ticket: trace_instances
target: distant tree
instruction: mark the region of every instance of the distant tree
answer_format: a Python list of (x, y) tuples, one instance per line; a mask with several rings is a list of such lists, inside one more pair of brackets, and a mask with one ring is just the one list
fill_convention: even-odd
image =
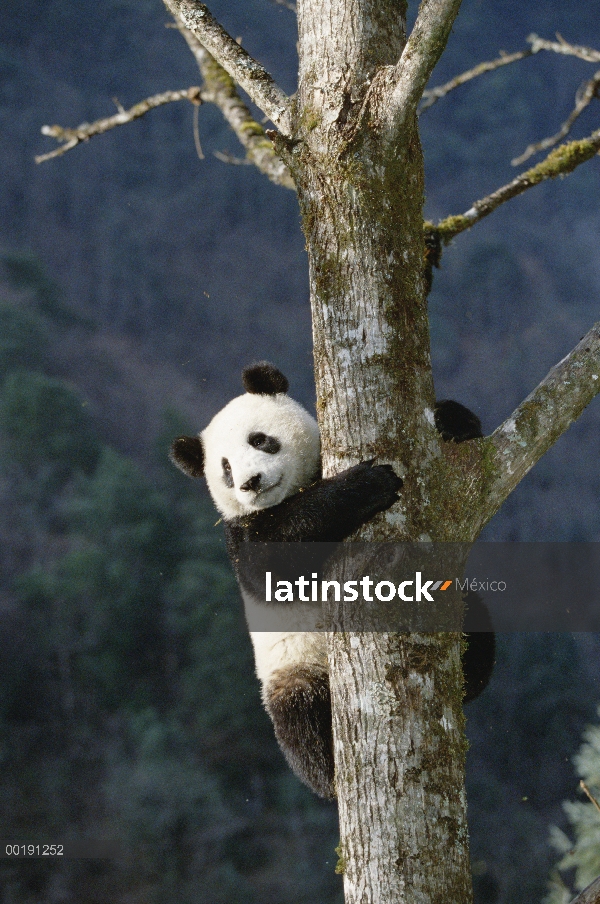
[[(63, 327), (68, 327), (76, 324), (90, 328), (93, 326), (92, 321), (80, 314), (75, 312), (64, 302), (60, 288), (48, 275), (38, 258), (33, 254), (10, 252), (5, 252), (0, 255), (0, 261), (10, 284), (18, 290), (33, 295), (40, 313), (47, 316)], [(22, 366), (27, 362), (21, 361)]]
[[(401, 502), (362, 531), (365, 538), (472, 542), (524, 476), (600, 390), (600, 324), (596, 324), (492, 435), (459, 446), (442, 442), (433, 424), (434, 393), (427, 312), (427, 293), (444, 245), (508, 200), (547, 179), (570, 172), (600, 150), (600, 129), (584, 139), (557, 146), (544, 160), (459, 215), (435, 224), (423, 222), (424, 172), (417, 123), (418, 104), (429, 105), (470, 78), (544, 50), (600, 62), (600, 52), (532, 37), (527, 49), (480, 66), (429, 92), (426, 84), (444, 48), (461, 0), (422, 0), (411, 33), (406, 32), (406, 0), (298, 0), (299, 64), (298, 93), (290, 98), (198, 0), (164, 0), (200, 66), (203, 87), (157, 95), (104, 120), (74, 128), (44, 127), (62, 146), (38, 160), (61, 154), (95, 135), (137, 118), (163, 102), (216, 103), (244, 146), (248, 159), (274, 182), (297, 191), (309, 261), (318, 414), (326, 476), (370, 457), (391, 463), (405, 479)], [(460, 635), (363, 635), (359, 641), (343, 633), (332, 635), (330, 650), (338, 795), (341, 827), (340, 861), (347, 904), (471, 900), (471, 886), (463, 779), (465, 747), (461, 709)], [(579, 91), (571, 119), (556, 135), (528, 149), (523, 158), (557, 144), (598, 90), (597, 74)], [(238, 95), (239, 85), (275, 128), (265, 131)]]
[(33, 471), (46, 465), (51, 467), (53, 473), (60, 476), (67, 476), (78, 470), (88, 474), (95, 468), (101, 448), (83, 398), (63, 381), (23, 369), (13, 369), (5, 379), (0, 400), (0, 415), (3, 435), (10, 448), (12, 456), (26, 468)]
[(550, 883), (550, 891), (544, 904), (569, 904), (573, 896), (567, 878), (573, 875), (575, 889), (580, 891), (587, 887), (600, 873), (600, 767), (600, 724), (589, 725), (584, 734), (584, 740), (573, 761), (580, 780), (580, 789), (589, 799), (577, 801), (566, 801), (562, 804), (575, 839), (571, 840), (562, 830), (555, 826), (551, 829), (551, 845), (561, 855)]
[(29, 311), (17, 308), (13, 305), (0, 303), (0, 381), (12, 370), (25, 367), (30, 370), (35, 370), (42, 367), (45, 361), (48, 338), (41, 319)]

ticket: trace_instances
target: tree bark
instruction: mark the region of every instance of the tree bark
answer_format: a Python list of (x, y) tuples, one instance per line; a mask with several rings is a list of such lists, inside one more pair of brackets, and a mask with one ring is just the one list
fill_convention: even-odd
[[(432, 516), (432, 491), (441, 470), (450, 471), (433, 423), (434, 396), (426, 302), (423, 232), (423, 160), (416, 124), (414, 90), (403, 99), (398, 67), (406, 46), (405, 22), (393, 0), (347, 0), (343, 3), (304, 0), (298, 4), (300, 75), (294, 141), (277, 140), (297, 186), (309, 259), (318, 412), (325, 475), (367, 459), (391, 463), (405, 480), (401, 503), (365, 527), (361, 537), (375, 539), (457, 538)], [(464, 790), (464, 742), (459, 635), (335, 634), (331, 638), (330, 658), (336, 762), (336, 782), (340, 814), (340, 864), (348, 904), (471, 900), (471, 886)], [(410, 58), (422, 81), (432, 63), (427, 45), (415, 41)], [(421, 10), (431, 16), (433, 3), (424, 3)], [(438, 29), (444, 43), (450, 25)], [(458, 3), (444, 5), (455, 15)]]

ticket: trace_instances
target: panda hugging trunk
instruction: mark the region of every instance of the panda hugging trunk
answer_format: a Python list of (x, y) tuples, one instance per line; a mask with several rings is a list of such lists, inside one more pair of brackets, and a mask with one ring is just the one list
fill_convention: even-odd
[[(205, 476), (211, 495), (224, 520), (228, 552), (238, 577), (247, 607), (252, 593), (236, 566), (240, 545), (248, 541), (333, 542), (344, 540), (377, 514), (393, 506), (403, 483), (389, 465), (376, 465), (371, 461), (363, 462), (331, 478), (321, 479), (320, 444), (317, 423), (302, 406), (287, 396), (288, 380), (275, 366), (264, 362), (246, 368), (243, 373), (244, 395), (234, 399), (217, 414), (200, 436), (176, 438), (171, 447), (171, 460), (190, 477)], [(327, 662), (327, 636), (322, 632), (251, 632), (257, 673), (261, 682), (263, 702), (272, 719), (278, 741), (293, 771), (319, 795), (329, 798), (335, 797), (330, 695)], [(494, 649), (493, 633), (467, 635), (468, 645), (463, 661), (466, 689), (465, 700), (473, 699), (486, 685), (493, 667)], [(459, 403), (444, 400), (436, 405), (435, 424), (443, 439), (459, 442), (482, 436), (479, 418)]]

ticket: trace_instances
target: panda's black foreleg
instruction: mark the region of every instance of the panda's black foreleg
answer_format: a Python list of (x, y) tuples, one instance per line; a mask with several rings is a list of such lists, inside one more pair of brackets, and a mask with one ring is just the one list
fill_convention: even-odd
[(373, 461), (365, 461), (333, 477), (318, 481), (304, 490), (286, 499), (277, 506), (254, 513), (248, 521), (248, 535), (246, 539), (279, 542), (341, 542), (377, 514), (388, 509), (399, 499), (398, 492), (403, 484), (390, 465), (374, 465)]
[(273, 722), (277, 740), (289, 764), (298, 777), (320, 796), (329, 799), (335, 798), (331, 702), (328, 672), (325, 667), (312, 664), (303, 664), (280, 669), (274, 672), (264, 690), (265, 706)]

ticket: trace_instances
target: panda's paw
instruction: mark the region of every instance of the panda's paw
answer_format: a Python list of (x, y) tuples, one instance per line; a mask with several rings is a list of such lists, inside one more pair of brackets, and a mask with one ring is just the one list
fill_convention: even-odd
[(368, 460), (357, 465), (348, 472), (348, 476), (351, 475), (364, 493), (364, 500), (369, 506), (373, 512), (387, 510), (400, 498), (398, 492), (403, 485), (403, 481), (394, 471), (391, 465), (375, 465), (373, 460)]
[(391, 465), (386, 464), (384, 465), (374, 465), (371, 472), (375, 479), (376, 483), (376, 490), (373, 501), (379, 503), (383, 510), (387, 509), (395, 503), (400, 498), (398, 494), (403, 485), (403, 480), (396, 474)]

